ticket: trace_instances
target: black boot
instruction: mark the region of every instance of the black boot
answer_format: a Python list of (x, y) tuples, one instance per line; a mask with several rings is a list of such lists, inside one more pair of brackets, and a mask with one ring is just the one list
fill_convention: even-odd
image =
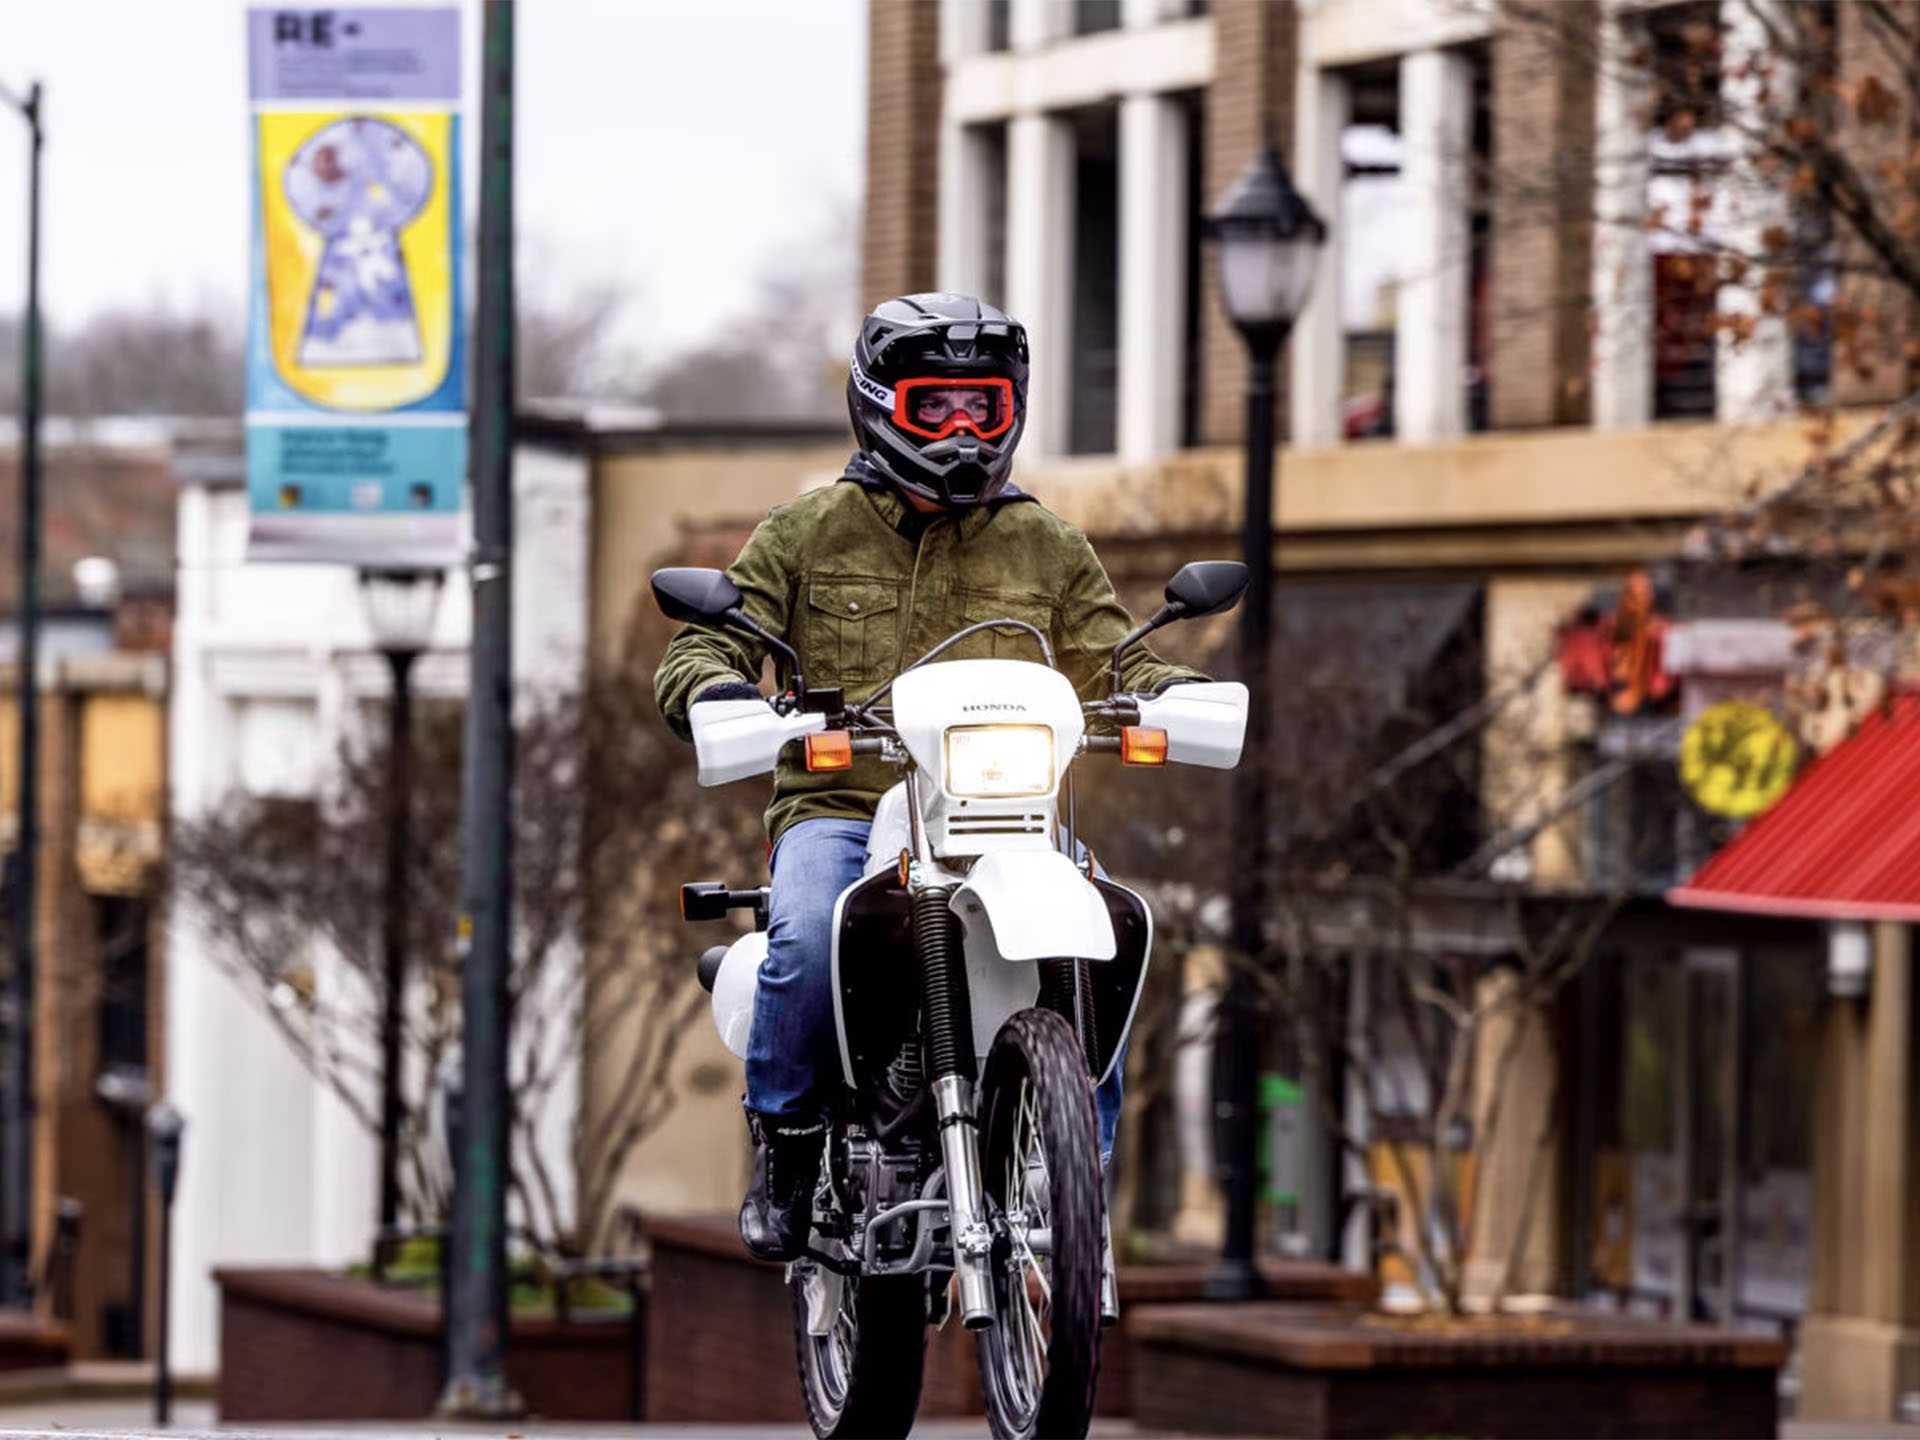
[(825, 1124), (819, 1120), (781, 1119), (748, 1111), (748, 1122), (757, 1146), (750, 1187), (739, 1213), (740, 1234), (748, 1251), (760, 1259), (785, 1262), (803, 1255), (811, 1230), (812, 1206), (825, 1139)]

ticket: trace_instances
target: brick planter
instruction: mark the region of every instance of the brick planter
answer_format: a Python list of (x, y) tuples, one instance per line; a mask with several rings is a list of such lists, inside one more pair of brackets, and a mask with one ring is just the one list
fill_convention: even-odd
[(1174, 1306), (1143, 1311), (1134, 1321), (1133, 1405), (1136, 1425), (1195, 1433), (1276, 1434), (1305, 1437), (1358, 1437), (1383, 1435), (1663, 1437), (1770, 1437), (1777, 1433), (1776, 1374), (1788, 1354), (1782, 1342), (1740, 1333), (1639, 1321), (1570, 1309), (1535, 1318), (1528, 1328), (1503, 1332), (1418, 1329), (1365, 1311), (1266, 1303), (1234, 1307)]
[[(652, 1257), (646, 1387), (649, 1422), (758, 1424), (805, 1423), (793, 1338), (792, 1312), (781, 1266), (759, 1263), (744, 1253), (731, 1215), (648, 1220)], [(1129, 1413), (1131, 1329), (1143, 1306), (1197, 1299), (1206, 1272), (1202, 1267), (1124, 1267), (1121, 1272), (1122, 1325), (1103, 1339), (1098, 1414), (1122, 1418)], [(925, 1418), (981, 1414), (973, 1338), (956, 1321), (929, 1335), (927, 1367), (919, 1414)], [(1329, 1266), (1273, 1262), (1264, 1270), (1275, 1293), (1299, 1301), (1362, 1303), (1372, 1295), (1372, 1281)], [(710, 1363), (718, 1352), (729, 1356), (725, 1366)]]
[[(430, 1416), (440, 1396), (443, 1369), (439, 1297), (314, 1269), (228, 1268), (214, 1272), (221, 1294), (220, 1361), (216, 1400), (221, 1421), (400, 1420)], [(511, 1383), (536, 1417), (569, 1420), (625, 1420), (633, 1415), (630, 1325), (625, 1317), (607, 1321), (517, 1317), (512, 1325), (507, 1371)]]
[(45, 1319), (26, 1311), (0, 1309), (0, 1372), (32, 1371), (64, 1368), (71, 1360), (72, 1336), (69, 1327), (61, 1322)]

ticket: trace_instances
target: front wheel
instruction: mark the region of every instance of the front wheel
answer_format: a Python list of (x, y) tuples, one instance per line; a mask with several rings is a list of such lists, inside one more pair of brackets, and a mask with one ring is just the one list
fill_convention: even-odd
[(1092, 1095), (1078, 1040), (1066, 1019), (1048, 1010), (1027, 1010), (1014, 1015), (999, 1031), (985, 1066), (981, 1092), (983, 1181), (1006, 1232), (994, 1258), (995, 1323), (977, 1337), (979, 1367), (991, 1432), (1004, 1440), (1085, 1436), (1093, 1414), (1101, 1333), (1099, 1299), (1105, 1214)]
[[(809, 1421), (819, 1440), (868, 1440), (872, 1437), (907, 1436), (913, 1425), (920, 1397), (927, 1333), (926, 1281), (923, 1275), (832, 1277), (817, 1269), (799, 1275), (791, 1285), (798, 1363)], [(810, 1287), (825, 1285), (838, 1292), (828, 1334), (812, 1335), (808, 1322)]]

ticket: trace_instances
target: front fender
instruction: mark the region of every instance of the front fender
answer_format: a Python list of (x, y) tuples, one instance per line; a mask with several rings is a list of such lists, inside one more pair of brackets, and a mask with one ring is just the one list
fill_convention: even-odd
[(1004, 960), (1021, 961), (1055, 958), (1112, 959), (1117, 951), (1112, 921), (1100, 892), (1069, 857), (1057, 851), (990, 852), (978, 859), (948, 904), (970, 931), (984, 921), (990, 928), (994, 947)]

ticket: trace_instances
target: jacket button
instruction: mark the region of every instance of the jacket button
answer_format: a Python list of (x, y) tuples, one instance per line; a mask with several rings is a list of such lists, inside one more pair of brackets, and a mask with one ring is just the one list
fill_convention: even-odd
[(858, 613), (860, 607), (858, 602), (849, 601), (848, 608), (849, 613)]

